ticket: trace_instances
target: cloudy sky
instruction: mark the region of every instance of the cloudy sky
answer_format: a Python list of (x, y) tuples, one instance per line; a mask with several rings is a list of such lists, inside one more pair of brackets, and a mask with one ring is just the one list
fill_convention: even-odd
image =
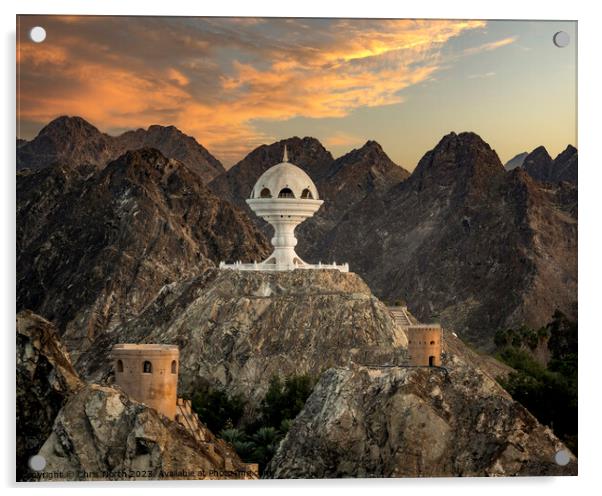
[[(317, 137), (336, 157), (371, 140), (377, 140), (394, 161), (412, 171), (420, 157), (449, 131), (476, 131), (497, 151), (503, 161), (543, 144), (553, 156), (576, 141), (576, 25), (572, 22), (513, 21), (210, 18), (20, 16), (17, 36), (18, 136), (30, 140), (50, 120), (60, 115), (80, 115), (109, 135), (153, 124), (174, 125), (193, 136), (229, 168), (258, 145), (295, 135)], [(554, 33), (560, 30), (568, 32), (573, 42), (568, 48), (556, 48), (551, 41)], [(28, 31), (37, 24), (47, 30), (47, 39), (38, 45), (29, 40)]]

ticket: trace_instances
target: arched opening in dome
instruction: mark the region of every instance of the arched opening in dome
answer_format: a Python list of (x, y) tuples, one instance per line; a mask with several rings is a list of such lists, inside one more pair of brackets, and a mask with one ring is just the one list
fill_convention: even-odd
[(260, 198), (271, 198), (272, 196), (270, 190), (267, 188), (263, 188), (260, 193)]
[(303, 190), (301, 196), (302, 199), (313, 199), (313, 196), (311, 192), (308, 188), (307, 188)]
[(283, 188), (279, 193), (278, 197), (281, 198), (295, 198), (293, 191), (289, 188)]

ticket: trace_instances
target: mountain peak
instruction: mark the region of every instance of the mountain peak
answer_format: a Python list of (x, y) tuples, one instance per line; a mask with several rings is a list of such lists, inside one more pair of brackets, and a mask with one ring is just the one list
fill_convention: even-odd
[(540, 145), (531, 152), (529, 154), (525, 160), (526, 163), (531, 160), (536, 161), (543, 160), (547, 161), (551, 161), (552, 159), (547, 150), (543, 145)]
[(567, 160), (572, 156), (577, 153), (578, 153), (578, 151), (573, 145), (569, 144), (568, 144), (566, 148), (560, 153), (558, 155), (554, 160), (555, 162), (558, 161), (563, 161)]
[(441, 139), (435, 148), (426, 153), (419, 162), (412, 176), (413, 180), (418, 180), (424, 184), (432, 182), (441, 185), (463, 184), (463, 180), (457, 176), (463, 176), (464, 180), (476, 176), (496, 175), (505, 171), (495, 151), (477, 134), (473, 132), (462, 132), (458, 134), (454, 132), (450, 132)]
[(102, 134), (96, 127), (81, 117), (77, 116), (71, 116), (63, 115), (54, 119), (41, 129), (37, 136), (54, 135), (60, 133), (64, 134), (67, 133), (70, 137), (79, 135), (83, 137)]
[(108, 164), (103, 173), (111, 174), (118, 170), (125, 172), (130, 171), (144, 171), (144, 177), (150, 178), (157, 177), (162, 177), (166, 174), (169, 174), (181, 166), (181, 162), (165, 157), (158, 149), (151, 147), (141, 148), (127, 151), (122, 155)]

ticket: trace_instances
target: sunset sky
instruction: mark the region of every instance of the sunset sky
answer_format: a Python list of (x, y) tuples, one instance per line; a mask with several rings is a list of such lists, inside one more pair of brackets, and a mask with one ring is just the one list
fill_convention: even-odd
[[(110, 135), (153, 124), (172, 125), (193, 136), (229, 168), (258, 145), (295, 135), (316, 137), (337, 157), (371, 139), (378, 141), (393, 160), (411, 171), (424, 153), (449, 131), (476, 131), (497, 151), (503, 163), (520, 152), (544, 145), (553, 157), (576, 140), (576, 22), (309, 19), (20, 16), (17, 35), (18, 115), (17, 131), (20, 138), (32, 139), (47, 122), (60, 115), (79, 115)], [(47, 30), (47, 39), (38, 45), (29, 40), (29, 28), (39, 25)], [(571, 45), (558, 49), (552, 42), (553, 33), (562, 30), (570, 34)]]

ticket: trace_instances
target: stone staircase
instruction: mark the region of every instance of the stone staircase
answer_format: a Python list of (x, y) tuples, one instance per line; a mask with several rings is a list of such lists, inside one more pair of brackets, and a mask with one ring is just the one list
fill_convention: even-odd
[(413, 324), (409, 316), (406, 306), (393, 306), (388, 308), (390, 313), (396, 322), (396, 323), (405, 328)]
[(177, 398), (176, 413), (176, 421), (187, 429), (194, 437), (198, 442), (203, 443), (207, 442), (205, 432), (196, 413), (192, 409), (190, 400), (181, 398)]
[[(206, 450), (208, 456), (216, 466), (222, 466), (225, 471), (232, 471), (236, 470), (231, 457), (220, 449), (218, 453), (216, 449), (216, 445), (212, 440), (207, 429), (201, 422), (197, 414), (192, 410), (191, 401), (187, 399), (177, 398), (176, 411), (175, 420), (192, 434), (196, 441), (200, 443)], [(246, 471), (254, 474), (258, 474), (258, 464), (245, 464)]]

